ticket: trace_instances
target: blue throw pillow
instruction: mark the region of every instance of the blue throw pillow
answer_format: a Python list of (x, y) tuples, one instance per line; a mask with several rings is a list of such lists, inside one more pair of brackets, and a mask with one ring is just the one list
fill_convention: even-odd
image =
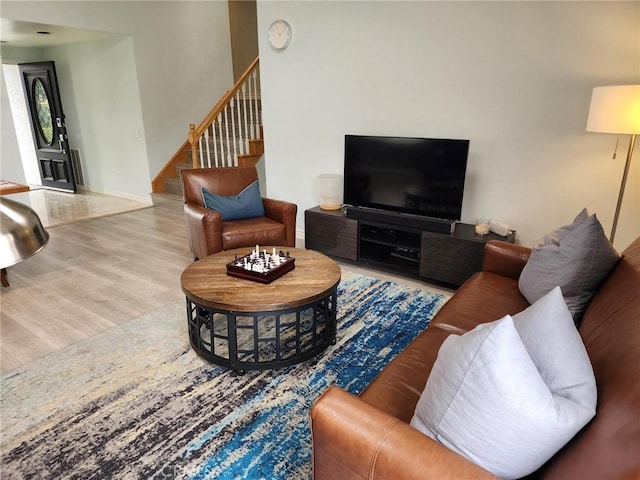
[(201, 190), (203, 198), (203, 203), (206, 208), (218, 211), (221, 215), (223, 221), (260, 217), (265, 215), (258, 181), (255, 181), (238, 194), (226, 197), (210, 192), (203, 187)]

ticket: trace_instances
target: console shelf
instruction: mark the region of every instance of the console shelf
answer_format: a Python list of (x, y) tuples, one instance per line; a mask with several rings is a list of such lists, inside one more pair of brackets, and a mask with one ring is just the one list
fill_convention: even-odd
[(515, 239), (515, 232), (511, 232), (509, 236), (504, 237), (491, 233), (487, 235), (476, 235), (473, 225), (457, 223), (453, 234), (437, 233), (388, 223), (388, 218), (383, 222), (347, 218), (344, 210), (328, 211), (315, 207), (305, 211), (305, 248), (316, 250), (338, 259), (391, 271), (410, 276), (422, 278), (445, 285), (457, 288), (473, 274), (481, 270), (484, 246), (487, 241), (495, 239), (513, 243)]
[(409, 273), (418, 274), (420, 269), (420, 248), (421, 236), (418, 230), (389, 228), (388, 225), (359, 220), (358, 225), (358, 243), (359, 249), (358, 260), (362, 263), (370, 264), (374, 266), (387, 266), (391, 264), (398, 270), (405, 271)]

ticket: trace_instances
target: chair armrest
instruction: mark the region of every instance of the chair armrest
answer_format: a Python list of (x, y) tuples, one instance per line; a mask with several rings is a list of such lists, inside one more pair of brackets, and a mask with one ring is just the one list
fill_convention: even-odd
[(482, 270), (516, 279), (518, 279), (529, 258), (531, 250), (530, 248), (513, 244), (508, 242), (496, 240), (491, 240), (485, 245)]
[(450, 479), (471, 478), (476, 479), (497, 478), (490, 473), (440, 444), (398, 419), (374, 407), (363, 400), (332, 385), (314, 404), (311, 411), (311, 423), (313, 447), (313, 480), (334, 479)]
[(196, 258), (203, 258), (214, 253), (222, 251), (222, 222), (220, 213), (216, 211), (191, 203), (186, 203), (184, 206), (185, 219), (190, 249)]
[(286, 229), (286, 246), (295, 247), (297, 205), (289, 202), (267, 198), (262, 198), (266, 217), (284, 224)]

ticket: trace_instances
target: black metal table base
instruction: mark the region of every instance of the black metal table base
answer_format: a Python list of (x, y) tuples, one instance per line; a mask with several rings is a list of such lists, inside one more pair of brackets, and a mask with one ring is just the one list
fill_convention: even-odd
[(331, 344), (335, 344), (336, 332), (336, 314), (337, 286), (317, 302), (293, 308), (267, 312), (236, 312), (205, 307), (196, 304), (187, 298), (186, 302), (189, 334), (191, 346), (201, 357), (213, 363), (232, 369), (238, 373), (248, 370), (274, 369), (293, 365), (313, 358), (321, 353)]

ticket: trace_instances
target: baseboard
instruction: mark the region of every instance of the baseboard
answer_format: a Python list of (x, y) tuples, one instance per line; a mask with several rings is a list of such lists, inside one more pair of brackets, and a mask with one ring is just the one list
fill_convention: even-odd
[(153, 205), (152, 199), (150, 194), (144, 195), (136, 195), (123, 192), (106, 189), (89, 188), (85, 186), (82, 187), (78, 186), (78, 190), (80, 190), (121, 198), (144, 203), (151, 205)]

